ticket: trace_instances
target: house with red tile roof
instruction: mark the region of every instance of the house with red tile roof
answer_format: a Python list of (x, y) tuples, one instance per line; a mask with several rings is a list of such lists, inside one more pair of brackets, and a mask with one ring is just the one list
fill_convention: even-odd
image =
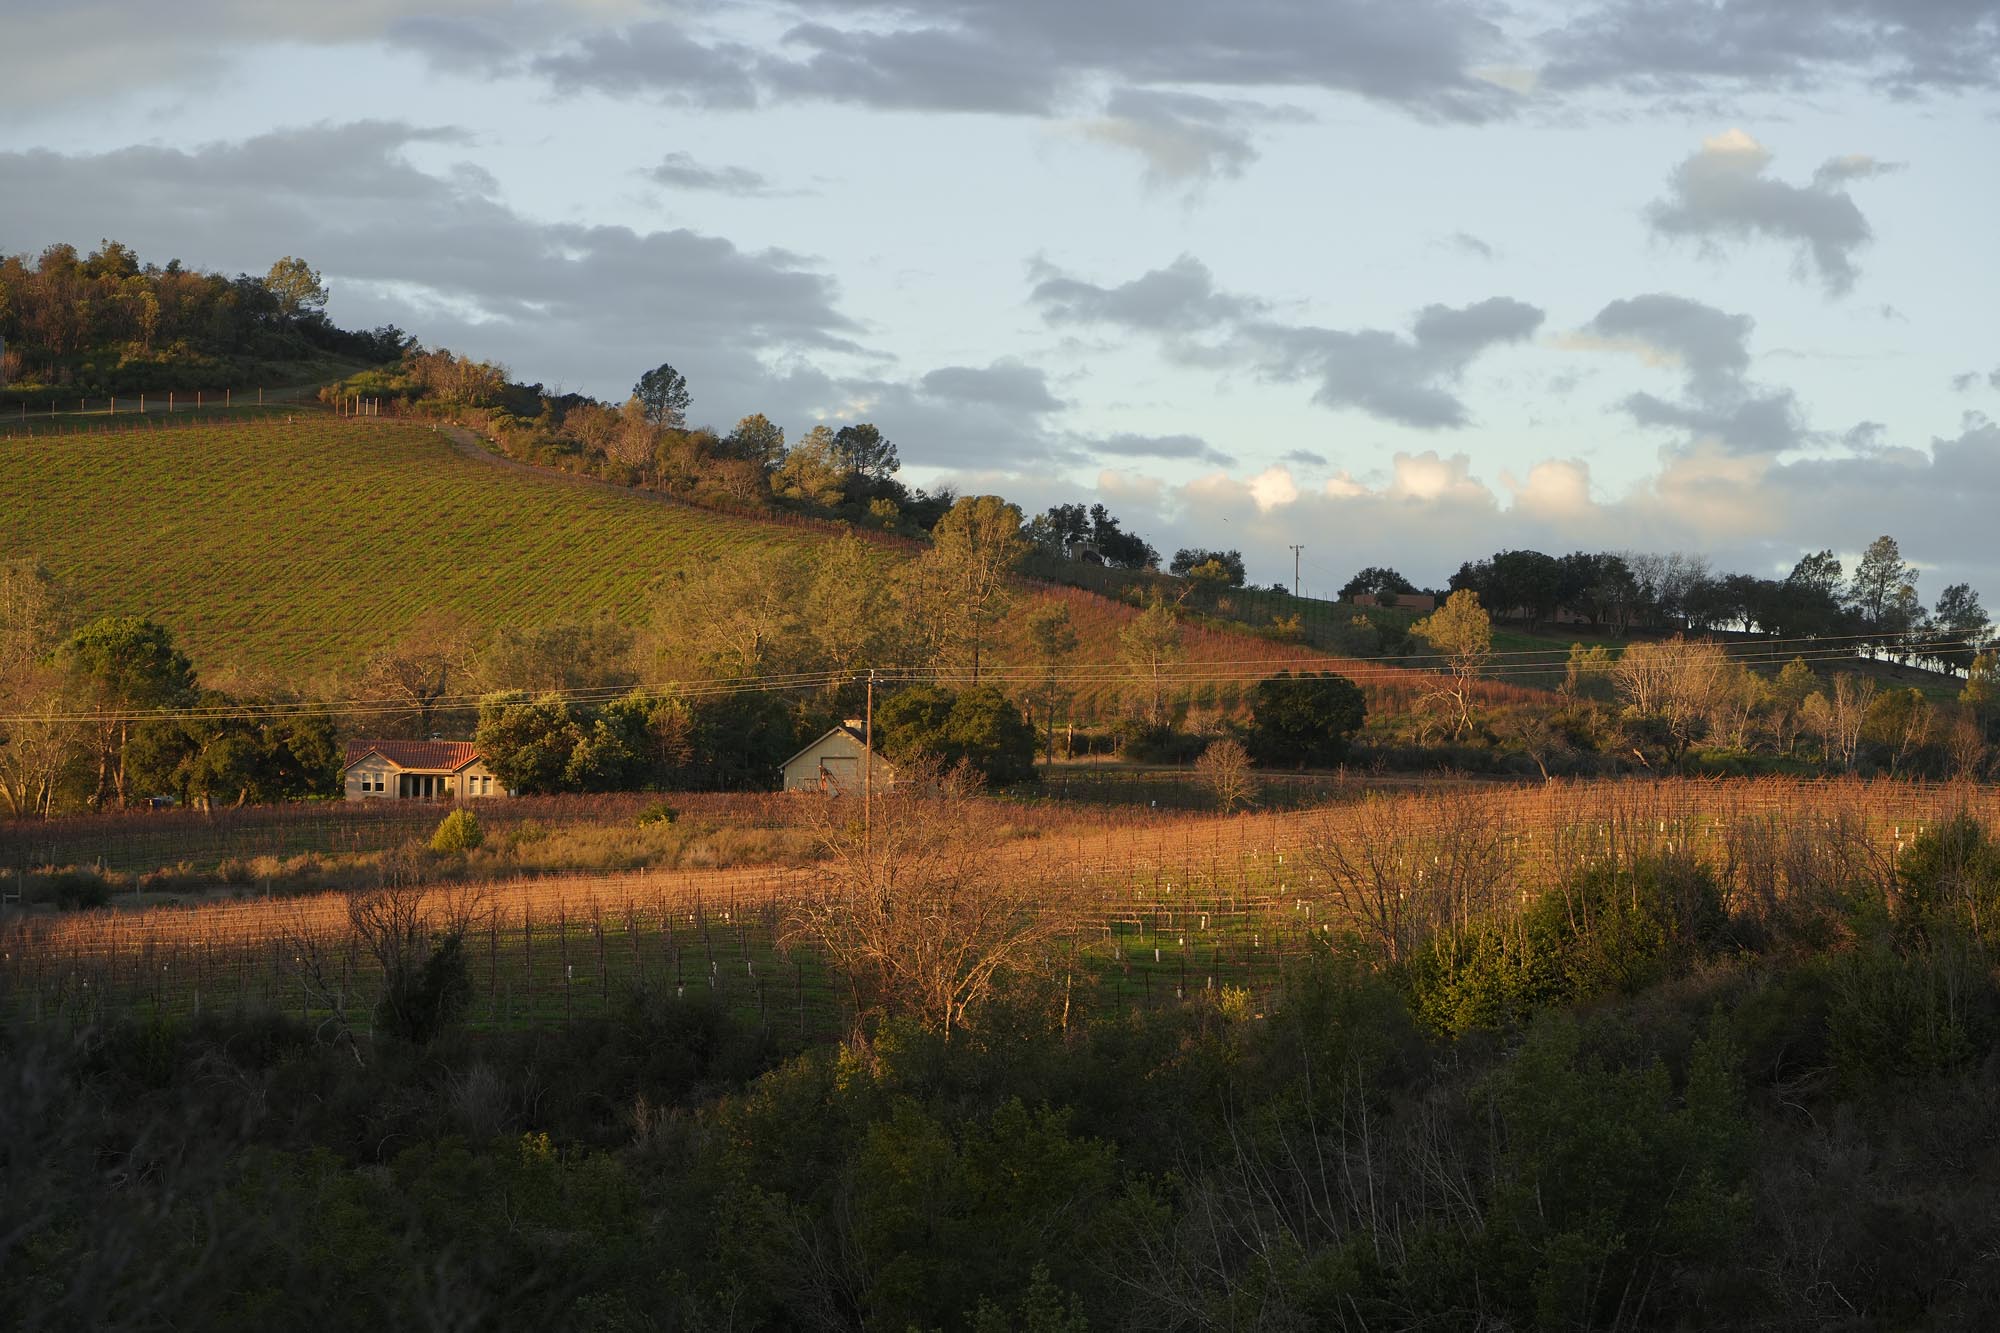
[(476, 744), (470, 741), (359, 740), (347, 742), (343, 775), (344, 794), (348, 800), (387, 799), (447, 801), (467, 801), (508, 795), (482, 757)]

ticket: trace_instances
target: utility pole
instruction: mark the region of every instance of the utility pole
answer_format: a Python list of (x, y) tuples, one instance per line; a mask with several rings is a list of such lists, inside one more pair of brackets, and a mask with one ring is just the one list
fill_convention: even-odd
[(872, 782), (874, 762), (872, 746), (872, 713), (876, 670), (871, 668), (868, 673), (864, 719), (864, 859), (872, 864)]
[(1300, 581), (1300, 556), (1303, 548), (1301, 544), (1293, 544), (1288, 548), (1293, 551), (1295, 568), (1294, 577), (1294, 597), (1299, 597)]

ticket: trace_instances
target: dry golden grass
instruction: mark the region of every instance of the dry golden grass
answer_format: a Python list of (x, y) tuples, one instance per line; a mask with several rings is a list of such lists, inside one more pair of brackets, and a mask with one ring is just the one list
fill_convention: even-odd
[[(1328, 898), (1330, 886), (1304, 853), (1316, 845), (1400, 844), (1408, 854), (1444, 857), (1468, 827), (1496, 828), (1511, 886), (1524, 896), (1539, 893), (1582, 864), (1664, 853), (1695, 856), (1716, 868), (1726, 888), (1750, 906), (1781, 896), (1812, 873), (1891, 874), (1897, 853), (1931, 821), (1964, 809), (1991, 824), (2000, 814), (2000, 791), (1985, 787), (1850, 780), (1815, 782), (1768, 780), (1560, 783), (1530, 788), (1469, 787), (1380, 795), (1303, 811), (1226, 817), (1200, 817), (1079, 832), (1052, 831), (997, 847), (993, 855), (1015, 873), (1056, 890), (1053, 900), (1079, 930), (1198, 899), (1236, 911), (1302, 911)], [(112, 957), (147, 947), (253, 950), (302, 931), (340, 930), (347, 919), (349, 894), (329, 893), (290, 898), (56, 915), (18, 915), (0, 931), (8, 968), (30, 959)], [(629, 910), (688, 913), (759, 909), (795, 894), (815, 872), (809, 865), (733, 869), (636, 870), (438, 885), (438, 900), (470, 894), (503, 921), (547, 923)]]

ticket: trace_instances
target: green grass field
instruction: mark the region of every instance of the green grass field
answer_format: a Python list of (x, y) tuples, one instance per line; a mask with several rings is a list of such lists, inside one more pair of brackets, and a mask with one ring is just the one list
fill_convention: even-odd
[(550, 476), (526, 475), (468, 458), (421, 424), (352, 423), (316, 416), (194, 428), (0, 441), (0, 550), (39, 558), (76, 587), (86, 614), (144, 613), (168, 625), (203, 669), (226, 665), (312, 675), (353, 665), (433, 610), (476, 626), (547, 622), (604, 612), (635, 619), (653, 579), (694, 562), (754, 547), (820, 541), (811, 534)]

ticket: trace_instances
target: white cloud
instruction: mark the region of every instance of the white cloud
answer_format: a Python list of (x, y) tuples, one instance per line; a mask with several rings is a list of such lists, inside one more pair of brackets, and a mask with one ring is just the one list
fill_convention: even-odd
[(1594, 508), (1589, 467), (1579, 459), (1552, 459), (1539, 462), (1529, 469), (1525, 479), (1517, 481), (1508, 474), (1502, 473), (1502, 483), (1510, 491), (1515, 508), (1552, 521), (1585, 518)]
[(1266, 512), (1296, 502), (1300, 493), (1288, 468), (1281, 466), (1271, 467), (1251, 478), (1248, 484), (1249, 493), (1259, 509)]

